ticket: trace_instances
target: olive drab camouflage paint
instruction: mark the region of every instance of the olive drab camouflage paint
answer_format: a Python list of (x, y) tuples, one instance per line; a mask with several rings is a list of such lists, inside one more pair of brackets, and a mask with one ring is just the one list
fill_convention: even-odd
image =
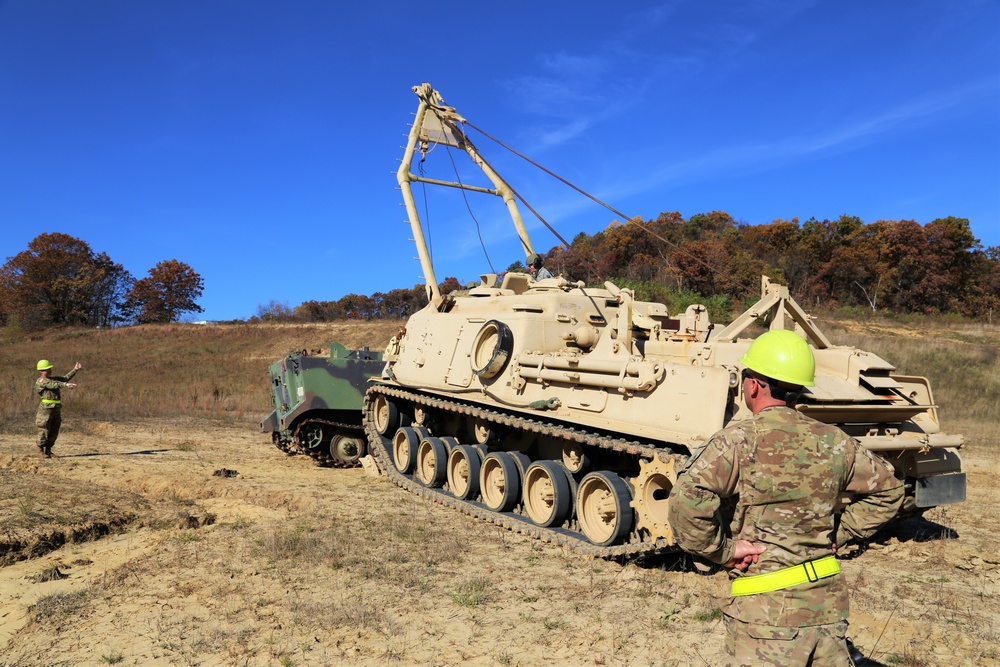
[(364, 349), (348, 351), (342, 344), (330, 343), (330, 356), (313, 356), (304, 350), (292, 352), (268, 368), (272, 402), (276, 409), (260, 423), (261, 432), (271, 433), (274, 444), (287, 453), (302, 453), (312, 456), (321, 464), (339, 466), (356, 465), (365, 450), (361, 427), (363, 399), (368, 379), (380, 373), (383, 366), (381, 353)]

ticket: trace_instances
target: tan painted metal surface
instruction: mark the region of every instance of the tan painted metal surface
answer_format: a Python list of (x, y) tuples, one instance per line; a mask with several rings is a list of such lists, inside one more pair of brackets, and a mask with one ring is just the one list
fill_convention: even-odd
[[(428, 287), (429, 305), (412, 316), (384, 353), (388, 364), (378, 384), (408, 390), (391, 398), (375, 393), (380, 416), (388, 400), (400, 418), (387, 425), (381, 416), (369, 431), (376, 449), (385, 440), (384, 456), (408, 459), (412, 441), (429, 462), (415, 477), (397, 466), (400, 483), (435, 487), (441, 460), (454, 450), (429, 444), (408, 423), (420, 423), (429, 434), (476, 448), (462, 450), (450, 473), (461, 476), (461, 496), (469, 495), (469, 451), (480, 452), (484, 500), (491, 510), (508, 503), (512, 485), (526, 483), (527, 498), (513, 512), (538, 525), (536, 535), (559, 527), (595, 544), (659, 544), (671, 538), (664, 513), (666, 499), (680, 466), (718, 429), (750, 415), (741, 395), (739, 359), (753, 340), (747, 333), (764, 317), (769, 327), (795, 330), (812, 345), (816, 359), (817, 385), (804, 391), (799, 409), (816, 419), (837, 424), (892, 462), (900, 477), (911, 479), (909, 509), (917, 509), (928, 500), (953, 502), (964, 499), (964, 476), (959, 486), (961, 436), (942, 434), (929, 383), (924, 378), (895, 375), (892, 364), (867, 351), (833, 345), (784, 287), (762, 277), (761, 300), (728, 325), (713, 325), (704, 306), (691, 306), (683, 313), (669, 313), (663, 304), (636, 301), (631, 291), (609, 283), (595, 287), (557, 277), (536, 281), (524, 274), (484, 275), (478, 285), (459, 295), (440, 293), (409, 183), (417, 181), (495, 195), (503, 201), (527, 257), (534, 251), (511, 190), (463, 133), (463, 119), (427, 84), (414, 87), (420, 102), (398, 177)], [(494, 188), (481, 188), (417, 177), (409, 169), (416, 156), (426, 157), (435, 145), (463, 150), (482, 170)], [(567, 487), (572, 495), (571, 509), (561, 516)], [(455, 495), (445, 483), (438, 493)]]

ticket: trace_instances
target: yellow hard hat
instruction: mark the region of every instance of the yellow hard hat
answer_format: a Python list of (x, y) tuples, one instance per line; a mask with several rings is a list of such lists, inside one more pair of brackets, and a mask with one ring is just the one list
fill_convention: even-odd
[(815, 382), (815, 359), (811, 348), (801, 336), (789, 330), (773, 330), (765, 333), (754, 340), (747, 351), (738, 361), (748, 368), (761, 376), (781, 382), (798, 386), (813, 386)]
[(49, 361), (44, 359), (38, 361), (36, 368), (38, 371), (47, 370), (53, 368), (53, 364)]

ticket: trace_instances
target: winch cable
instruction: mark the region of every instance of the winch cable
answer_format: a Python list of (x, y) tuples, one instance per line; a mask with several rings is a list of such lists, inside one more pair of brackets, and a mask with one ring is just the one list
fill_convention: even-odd
[(478, 237), (491, 273), (496, 273), (491, 261), (482, 236), (479, 222), (471, 208), (464, 185), (461, 179), (457, 165), (449, 146), (446, 145), (447, 153), (454, 169), (456, 180), (461, 187), (460, 189), (468, 211), (475, 224)]
[[(465, 124), (514, 154), (581, 194), (625, 220), (626, 224), (637, 224), (641, 229), (670, 247), (694, 260), (710, 271), (718, 273), (717, 269), (697, 255), (677, 244), (672, 242), (645, 226), (639, 224), (632, 218), (592, 195), (513, 148), (492, 136), (473, 124), (465, 120)], [(570, 248), (569, 244), (515, 191), (515, 194), (524, 204), (566, 247)]]
[[(603, 277), (601, 273), (588, 259), (572, 248), (572, 246), (561, 236), (557, 230), (550, 225), (538, 211), (533, 208), (529, 202), (514, 188), (504, 179), (505, 184), (519, 201), (564, 245), (567, 251), (578, 257), (583, 264), (589, 269), (591, 274), (597, 277), (598, 280), (603, 281)], [(530, 159), (526, 158), (484, 132), (466, 122), (465, 123), (508, 150), (534, 164)], [(480, 160), (492, 169), (492, 165), (477, 151)], [(543, 167), (537, 166), (544, 171), (548, 171)]]

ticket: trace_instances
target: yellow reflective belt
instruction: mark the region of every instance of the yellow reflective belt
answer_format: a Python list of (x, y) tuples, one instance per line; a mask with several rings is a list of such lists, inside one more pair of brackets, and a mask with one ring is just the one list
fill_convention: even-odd
[(47, 399), (41, 399), (42, 404), (61, 404), (61, 400)]
[(736, 597), (771, 592), (832, 576), (840, 572), (840, 567), (835, 555), (830, 555), (819, 559), (764, 574), (738, 578), (732, 581), (732, 596)]

